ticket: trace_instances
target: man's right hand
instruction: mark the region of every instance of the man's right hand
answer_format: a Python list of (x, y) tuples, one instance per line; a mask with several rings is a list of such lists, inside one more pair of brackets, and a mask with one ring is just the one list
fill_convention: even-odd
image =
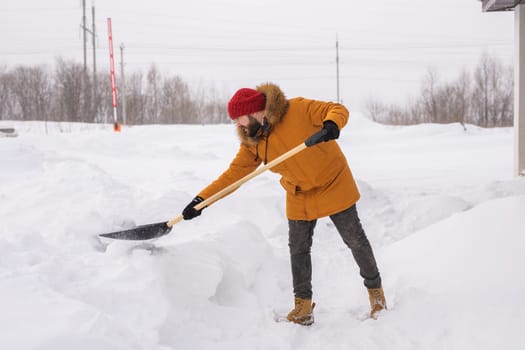
[(185, 208), (182, 213), (184, 220), (190, 220), (196, 217), (201, 215), (201, 213), (204, 208), (202, 208), (199, 210), (195, 209), (194, 207), (205, 200), (201, 196), (196, 196)]

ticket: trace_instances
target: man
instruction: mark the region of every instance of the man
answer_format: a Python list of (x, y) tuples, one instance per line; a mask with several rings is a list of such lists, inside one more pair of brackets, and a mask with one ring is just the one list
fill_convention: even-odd
[(288, 100), (277, 85), (266, 82), (255, 89), (243, 88), (237, 91), (228, 103), (228, 114), (237, 124), (237, 132), (240, 139), (240, 148), (226, 171), (197, 195), (183, 210), (183, 219), (188, 220), (200, 215), (202, 210), (196, 210), (194, 206), (255, 170), (261, 163), (271, 161), (304, 141), (323, 127), (326, 131), (323, 142), (311, 146), (270, 169), (282, 176), (280, 182), (286, 191), (286, 212), (289, 223), (289, 240), (295, 307), (287, 316), (289, 321), (303, 325), (310, 325), (314, 322), (311, 277), (312, 271), (310, 251), (314, 227), (318, 218), (329, 216), (346, 244), (350, 249), (360, 269), (360, 273), (368, 290), (371, 307), (370, 317), (375, 318), (378, 311), (387, 309), (379, 272), (371, 247), (359, 220), (355, 204), (360, 196), (355, 182), (345, 157), (335, 140), (347, 122), (350, 113), (342, 104), (316, 101), (298, 97)]

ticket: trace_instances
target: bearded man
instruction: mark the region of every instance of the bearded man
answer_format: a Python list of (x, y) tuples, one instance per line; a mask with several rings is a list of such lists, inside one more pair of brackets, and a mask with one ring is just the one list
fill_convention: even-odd
[(281, 175), (280, 183), (286, 192), (286, 214), (289, 225), (289, 245), (295, 308), (286, 316), (289, 321), (303, 325), (310, 325), (314, 322), (311, 279), (312, 273), (311, 252), (312, 238), (317, 219), (329, 216), (345, 243), (349, 247), (360, 270), (360, 274), (368, 291), (371, 309), (370, 316), (375, 319), (378, 312), (387, 309), (381, 279), (371, 246), (359, 219), (356, 207), (360, 194), (344, 154), (335, 140), (349, 119), (349, 112), (342, 104), (319, 101), (299, 97), (288, 99), (277, 85), (266, 82), (255, 89), (242, 88), (233, 95), (228, 104), (229, 117), (236, 122), (240, 144), (238, 152), (227, 169), (214, 181), (206, 187), (187, 205), (182, 214), (186, 221), (201, 215), (202, 210), (195, 210), (196, 205), (255, 170), (262, 162), (266, 164), (294, 147), (322, 128), (327, 131), (323, 141), (274, 166), (270, 170)]

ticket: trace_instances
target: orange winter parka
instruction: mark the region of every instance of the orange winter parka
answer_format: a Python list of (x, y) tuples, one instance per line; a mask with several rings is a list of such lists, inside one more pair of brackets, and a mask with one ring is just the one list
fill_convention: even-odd
[[(249, 138), (241, 130), (237, 130), (241, 141), (238, 152), (229, 166), (219, 177), (197, 195), (205, 199), (252, 172), (263, 162), (269, 162), (305, 141), (310, 136), (321, 129), (325, 120), (334, 121), (341, 130), (348, 121), (349, 112), (342, 104), (317, 101), (299, 97), (288, 100), (277, 84), (267, 83), (255, 88), (266, 96), (265, 115), (270, 129), (265, 138)], [(357, 202), (360, 195), (345, 156), (334, 139), (307, 148), (270, 169), (271, 171), (282, 175), (280, 182), (286, 193), (286, 208), (287, 218), (291, 220), (312, 220), (338, 213), (348, 208)]]

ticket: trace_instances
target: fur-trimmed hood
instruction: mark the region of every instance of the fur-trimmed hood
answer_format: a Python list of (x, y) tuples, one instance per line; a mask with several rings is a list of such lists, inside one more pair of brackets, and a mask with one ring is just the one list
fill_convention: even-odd
[(288, 108), (288, 101), (286, 97), (280, 88), (276, 84), (270, 83), (265, 83), (256, 87), (256, 90), (262, 93), (266, 96), (266, 103), (264, 112), (270, 126), (274, 126), (275, 124), (279, 123), (286, 113)]
[[(256, 90), (264, 94), (266, 98), (266, 102), (264, 111), (265, 117), (271, 129), (282, 120), (288, 109), (289, 103), (285, 95), (280, 88), (280, 87), (273, 83), (262, 83), (256, 87)], [(238, 135), (242, 143), (254, 145), (258, 143), (257, 139), (248, 137), (238, 128)]]

